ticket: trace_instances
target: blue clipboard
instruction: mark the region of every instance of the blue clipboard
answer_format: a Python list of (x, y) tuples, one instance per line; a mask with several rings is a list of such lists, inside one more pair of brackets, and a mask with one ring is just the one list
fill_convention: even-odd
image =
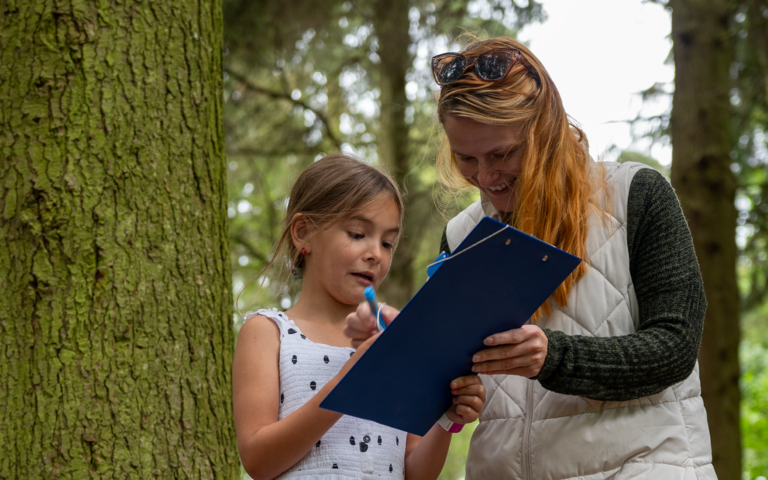
[(450, 380), (471, 373), (473, 354), (485, 348), (483, 340), (490, 335), (522, 326), (579, 264), (581, 259), (486, 216), (432, 275), (396, 318), (323, 401), (320, 406), (325, 409), (369, 420), (421, 436), (425, 435), (452, 403)]

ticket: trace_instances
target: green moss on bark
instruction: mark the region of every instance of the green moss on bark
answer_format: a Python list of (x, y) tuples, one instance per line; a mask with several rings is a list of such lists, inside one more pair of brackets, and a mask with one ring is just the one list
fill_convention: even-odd
[(0, 389), (5, 393), (0, 396), (0, 478), (236, 478), (239, 469), (231, 411), (230, 368), (233, 347), (221, 98), (221, 2), (32, 0), (0, 4), (0, 245)]

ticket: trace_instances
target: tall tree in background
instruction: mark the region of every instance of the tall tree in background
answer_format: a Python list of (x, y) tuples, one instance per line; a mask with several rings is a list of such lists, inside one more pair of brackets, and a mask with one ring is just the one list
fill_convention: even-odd
[(0, 296), (0, 478), (235, 478), (239, 469), (231, 411), (230, 370), (233, 345), (221, 91), (222, 16), (219, 1), (187, 2), (177, 0), (154, 2), (131, 0), (108, 4), (67, 0), (13, 0), (0, 3), (0, 277), (3, 281)]
[(702, 394), (707, 410), (712, 442), (713, 462), (719, 478), (736, 479), (741, 476), (741, 446), (739, 426), (740, 393), (738, 352), (740, 333), (738, 321), (740, 305), (736, 276), (737, 250), (735, 236), (737, 213), (734, 204), (737, 184), (731, 169), (731, 152), (734, 146), (731, 127), (730, 81), (729, 72), (734, 56), (729, 27), (734, 5), (727, 0), (669, 0), (672, 8), (672, 32), (675, 67), (675, 84), (671, 120), (671, 130), (674, 147), (671, 178), (691, 229), (708, 299), (708, 306), (700, 355)]

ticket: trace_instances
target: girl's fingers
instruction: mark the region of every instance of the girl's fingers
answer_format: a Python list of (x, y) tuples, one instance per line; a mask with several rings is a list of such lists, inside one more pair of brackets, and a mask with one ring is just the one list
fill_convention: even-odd
[(477, 396), (471, 395), (462, 395), (454, 397), (453, 401), (457, 406), (457, 410), (461, 405), (466, 406), (477, 412), (483, 411), (482, 410), (483, 403), (482, 399)]
[(400, 312), (395, 308), (388, 305), (384, 305), (381, 310), (381, 314), (385, 324), (388, 326), (398, 316)]
[(453, 380), (450, 385), (452, 389), (456, 389), (461, 388), (465, 386), (477, 384), (482, 384), (482, 380), (476, 375), (466, 375), (468, 376), (459, 377)]
[(456, 408), (456, 415), (460, 417), (461, 423), (465, 424), (473, 422), (478, 419), (480, 415), (479, 411), (473, 409), (467, 405), (459, 404)]
[(478, 385), (472, 385), (465, 387), (457, 389), (452, 389), (453, 396), (464, 395), (485, 396), (485, 390), (482, 384)]

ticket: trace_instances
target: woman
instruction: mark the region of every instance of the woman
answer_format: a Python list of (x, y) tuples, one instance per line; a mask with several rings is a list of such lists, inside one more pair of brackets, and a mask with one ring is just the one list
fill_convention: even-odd
[[(661, 174), (640, 164), (595, 163), (588, 157), (586, 135), (568, 120), (556, 87), (538, 59), (523, 45), (506, 37), (471, 43), (461, 54), (449, 53), (433, 58), (433, 74), (441, 87), (437, 114), (446, 134), (438, 165), (443, 181), (451, 188), (478, 187), (482, 199), (448, 222), (441, 249), (453, 251), (483, 216), (491, 216), (585, 260), (524, 327), (486, 338), (488, 348), (475, 354), (473, 371), (481, 373), (488, 397), (467, 458), (467, 478), (570, 479), (714, 479), (711, 450), (706, 414), (700, 394), (697, 358), (706, 307), (703, 285), (689, 230), (673, 190)], [(347, 319), (346, 332), (355, 345), (370, 335), (370, 318), (365, 304)]]

